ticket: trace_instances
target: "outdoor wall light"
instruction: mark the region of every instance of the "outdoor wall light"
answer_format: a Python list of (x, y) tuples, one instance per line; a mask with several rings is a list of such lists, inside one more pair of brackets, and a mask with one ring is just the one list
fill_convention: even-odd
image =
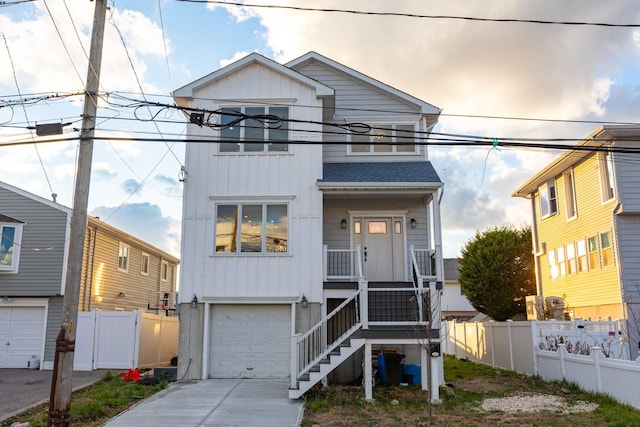
[(415, 218), (411, 218), (410, 223), (411, 228), (416, 228), (417, 226), (417, 222)]
[(198, 299), (195, 293), (191, 301), (191, 306), (192, 308), (196, 308), (198, 301)]
[(304, 294), (303, 295), (300, 302), (301, 302), (301, 307), (305, 309), (308, 308), (308, 300)]
[(346, 229), (347, 227), (347, 221), (346, 219), (342, 219), (340, 223), (340, 225), (342, 229)]

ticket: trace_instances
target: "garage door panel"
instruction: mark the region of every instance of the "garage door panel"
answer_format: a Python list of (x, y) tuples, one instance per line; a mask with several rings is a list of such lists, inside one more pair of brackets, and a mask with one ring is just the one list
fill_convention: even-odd
[(45, 313), (45, 307), (2, 307), (0, 311), (0, 342), (0, 367), (5, 368), (26, 368), (33, 355), (38, 357), (41, 353), (44, 337)]
[(290, 322), (290, 305), (217, 305), (212, 307), (209, 360), (209, 376), (215, 378), (231, 377), (254, 378), (287, 377), (289, 373), (290, 354), (289, 352), (291, 327)]

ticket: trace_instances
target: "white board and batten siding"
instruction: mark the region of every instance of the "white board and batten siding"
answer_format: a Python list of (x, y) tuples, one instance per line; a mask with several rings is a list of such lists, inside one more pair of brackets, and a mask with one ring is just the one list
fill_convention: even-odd
[[(185, 193), (182, 263), (185, 276), (181, 282), (181, 302), (189, 302), (195, 293), (200, 298), (214, 295), (218, 298), (271, 297), (289, 299), (298, 297), (305, 293), (308, 298), (321, 299), (321, 295), (312, 295), (314, 289), (321, 293), (321, 273), (312, 269), (321, 267), (322, 229), (322, 194), (316, 189), (316, 182), (322, 175), (322, 148), (318, 145), (290, 145), (289, 152), (256, 154), (218, 153), (218, 143), (188, 144), (186, 164), (191, 165), (194, 173), (187, 177)], [(291, 79), (259, 64), (254, 64), (195, 90), (193, 105), (209, 109), (226, 107), (275, 103), (289, 105), (289, 118), (321, 121), (321, 108), (308, 108), (322, 106), (314, 89)], [(289, 241), (287, 254), (215, 254), (215, 225), (216, 203), (287, 203), (289, 207), (288, 218)], [(216, 138), (218, 133), (206, 127), (190, 126), (190, 137)], [(294, 132), (296, 140), (319, 140), (319, 133)], [(307, 124), (290, 123), (290, 127), (308, 128)], [(232, 103), (218, 104), (218, 99), (235, 99)], [(251, 170), (251, 179), (243, 172)]]

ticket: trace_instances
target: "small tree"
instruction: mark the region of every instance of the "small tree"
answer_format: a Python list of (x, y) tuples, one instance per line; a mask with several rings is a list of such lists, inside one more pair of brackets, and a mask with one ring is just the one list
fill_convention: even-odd
[(480, 312), (489, 316), (495, 320), (501, 321), (506, 320), (526, 310), (525, 297), (536, 293), (531, 236), (531, 229), (527, 227), (520, 229), (509, 227), (496, 227), (481, 233), (477, 232), (474, 238), (463, 247), (460, 260), (459, 280), (463, 294), (467, 297), (473, 307)]

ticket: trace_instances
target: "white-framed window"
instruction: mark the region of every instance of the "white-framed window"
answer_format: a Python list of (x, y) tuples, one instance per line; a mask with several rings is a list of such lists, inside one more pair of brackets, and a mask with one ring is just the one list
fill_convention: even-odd
[(592, 269), (599, 268), (600, 266), (599, 252), (598, 237), (596, 236), (592, 236), (587, 238), (588, 255), (589, 263), (589, 268)]
[(606, 232), (602, 233), (601, 232), (600, 237), (601, 259), (603, 267), (614, 264), (614, 257), (612, 243), (611, 234), (610, 230)]
[(350, 134), (350, 152), (354, 154), (384, 154), (395, 153), (414, 154), (418, 151), (415, 142), (415, 128), (413, 124), (381, 124), (367, 128), (363, 127), (362, 132), (354, 132)]
[(118, 270), (124, 272), (128, 272), (129, 252), (130, 248), (127, 244), (120, 242), (118, 252)]
[(219, 152), (224, 153), (279, 153), (289, 151), (289, 129), (288, 125), (289, 107), (283, 106), (253, 106), (249, 107), (242, 107), (222, 108), (220, 116), (220, 124), (223, 126), (220, 131), (220, 141)]
[(552, 249), (547, 253), (549, 268), (550, 276), (553, 280), (559, 276), (559, 271), (556, 258), (556, 253), (554, 249)]
[(22, 228), (23, 222), (0, 222), (0, 272), (18, 273), (21, 245)]
[(556, 249), (556, 257), (558, 268), (558, 272), (559, 276), (566, 276), (565, 250), (564, 246), (561, 246)]
[(271, 203), (267, 202), (261, 203), (249, 202), (233, 204), (223, 203), (217, 204), (216, 210), (215, 250), (216, 254), (227, 253), (288, 253), (288, 203)]
[(565, 249), (566, 253), (566, 266), (567, 274), (572, 274), (577, 273), (577, 268), (575, 248), (574, 242), (566, 245)]
[(603, 203), (613, 199), (615, 194), (615, 185), (613, 163), (612, 153), (608, 152), (602, 152), (599, 159), (599, 165), (601, 185), (602, 199)]
[(577, 271), (579, 272), (588, 271), (587, 253), (586, 248), (586, 243), (584, 239), (576, 241), (577, 257), (578, 260), (577, 265)]
[(566, 216), (568, 220), (577, 217), (577, 208), (574, 177), (573, 170), (571, 170), (564, 174), (564, 186), (565, 198)]
[(543, 184), (539, 188), (540, 210), (541, 218), (545, 218), (558, 213), (557, 204), (557, 200), (555, 180), (550, 180)]
[(150, 258), (149, 254), (143, 252), (141, 255), (141, 274), (147, 276), (149, 273), (149, 268)]
[(161, 272), (160, 276), (162, 281), (167, 281), (169, 276), (169, 264), (167, 261), (163, 260), (161, 263)]

